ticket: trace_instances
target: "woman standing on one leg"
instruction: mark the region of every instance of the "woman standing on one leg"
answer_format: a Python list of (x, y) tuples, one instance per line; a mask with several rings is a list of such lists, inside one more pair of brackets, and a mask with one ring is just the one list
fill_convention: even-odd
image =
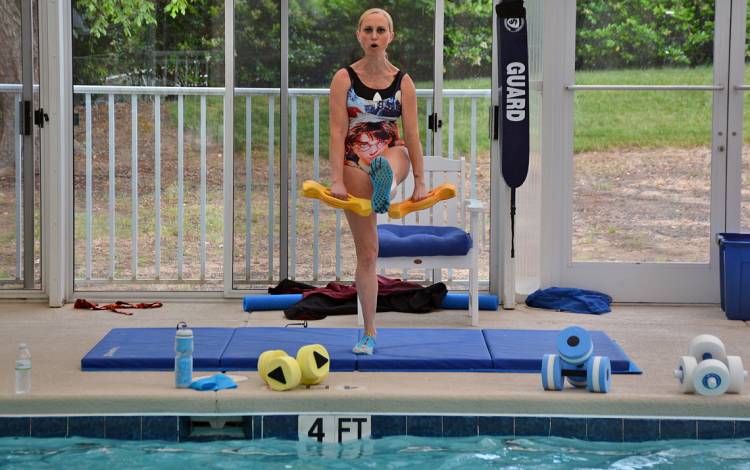
[[(364, 52), (362, 59), (338, 71), (333, 77), (330, 94), (330, 162), (332, 174), (331, 192), (335, 197), (346, 200), (350, 194), (371, 199), (374, 212), (387, 213), (391, 196), (397, 185), (405, 179), (411, 166), (414, 177), (414, 189), (411, 199), (416, 202), (426, 197), (423, 169), (423, 156), (418, 130), (416, 89), (411, 78), (388, 61), (386, 51), (394, 36), (392, 17), (383, 9), (369, 9), (359, 19), (356, 36)], [(376, 267), (378, 244), (375, 213), (365, 218), (345, 210), (354, 241), (357, 260), (355, 279), (365, 323), (365, 334), (352, 351), (359, 354), (372, 354), (375, 347), (376, 328), (374, 322), (378, 289)], [(402, 119), (405, 141), (400, 138), (397, 122), (399, 115)]]

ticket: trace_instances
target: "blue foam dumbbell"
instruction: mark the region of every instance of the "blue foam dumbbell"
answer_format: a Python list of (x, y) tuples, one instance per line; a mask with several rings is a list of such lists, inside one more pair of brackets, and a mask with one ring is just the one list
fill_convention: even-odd
[(565, 378), (573, 386), (579, 388), (587, 388), (590, 392), (608, 393), (611, 379), (611, 367), (609, 359), (604, 356), (593, 356), (593, 342), (588, 331), (580, 327), (572, 326), (561, 331), (556, 340), (557, 354), (546, 354), (542, 361), (542, 385), (545, 390), (563, 390)]

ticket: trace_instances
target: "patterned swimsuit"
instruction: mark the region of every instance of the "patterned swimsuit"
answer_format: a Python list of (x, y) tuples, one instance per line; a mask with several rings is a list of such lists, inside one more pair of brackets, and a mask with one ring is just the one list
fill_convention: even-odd
[(400, 69), (389, 87), (379, 90), (373, 89), (364, 85), (352, 68), (348, 65), (346, 69), (350, 77), (351, 85), (347, 95), (347, 108), (349, 119), (347, 136), (345, 142), (345, 164), (361, 169), (369, 174), (369, 165), (375, 157), (381, 154), (387, 148), (404, 144), (399, 135), (397, 120), (401, 115), (401, 96), (400, 85), (404, 74)]

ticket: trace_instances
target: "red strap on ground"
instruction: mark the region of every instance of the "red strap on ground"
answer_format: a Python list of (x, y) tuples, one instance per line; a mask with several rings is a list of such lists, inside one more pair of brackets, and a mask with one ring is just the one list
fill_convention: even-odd
[(133, 315), (133, 313), (120, 310), (121, 308), (136, 309), (142, 309), (159, 308), (163, 306), (162, 302), (158, 301), (150, 303), (131, 303), (122, 301), (118, 301), (108, 304), (99, 304), (83, 299), (76, 299), (74, 305), (74, 309), (105, 310), (124, 315)]

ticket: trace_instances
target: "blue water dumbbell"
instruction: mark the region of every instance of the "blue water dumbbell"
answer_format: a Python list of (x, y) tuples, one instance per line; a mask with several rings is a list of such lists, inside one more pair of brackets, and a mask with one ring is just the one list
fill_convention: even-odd
[(611, 377), (611, 366), (608, 356), (593, 356), (593, 342), (588, 331), (580, 327), (572, 326), (561, 331), (556, 340), (557, 354), (544, 354), (542, 361), (542, 383), (544, 390), (563, 390), (565, 379), (576, 388), (586, 387), (591, 392), (607, 393), (610, 387)]

